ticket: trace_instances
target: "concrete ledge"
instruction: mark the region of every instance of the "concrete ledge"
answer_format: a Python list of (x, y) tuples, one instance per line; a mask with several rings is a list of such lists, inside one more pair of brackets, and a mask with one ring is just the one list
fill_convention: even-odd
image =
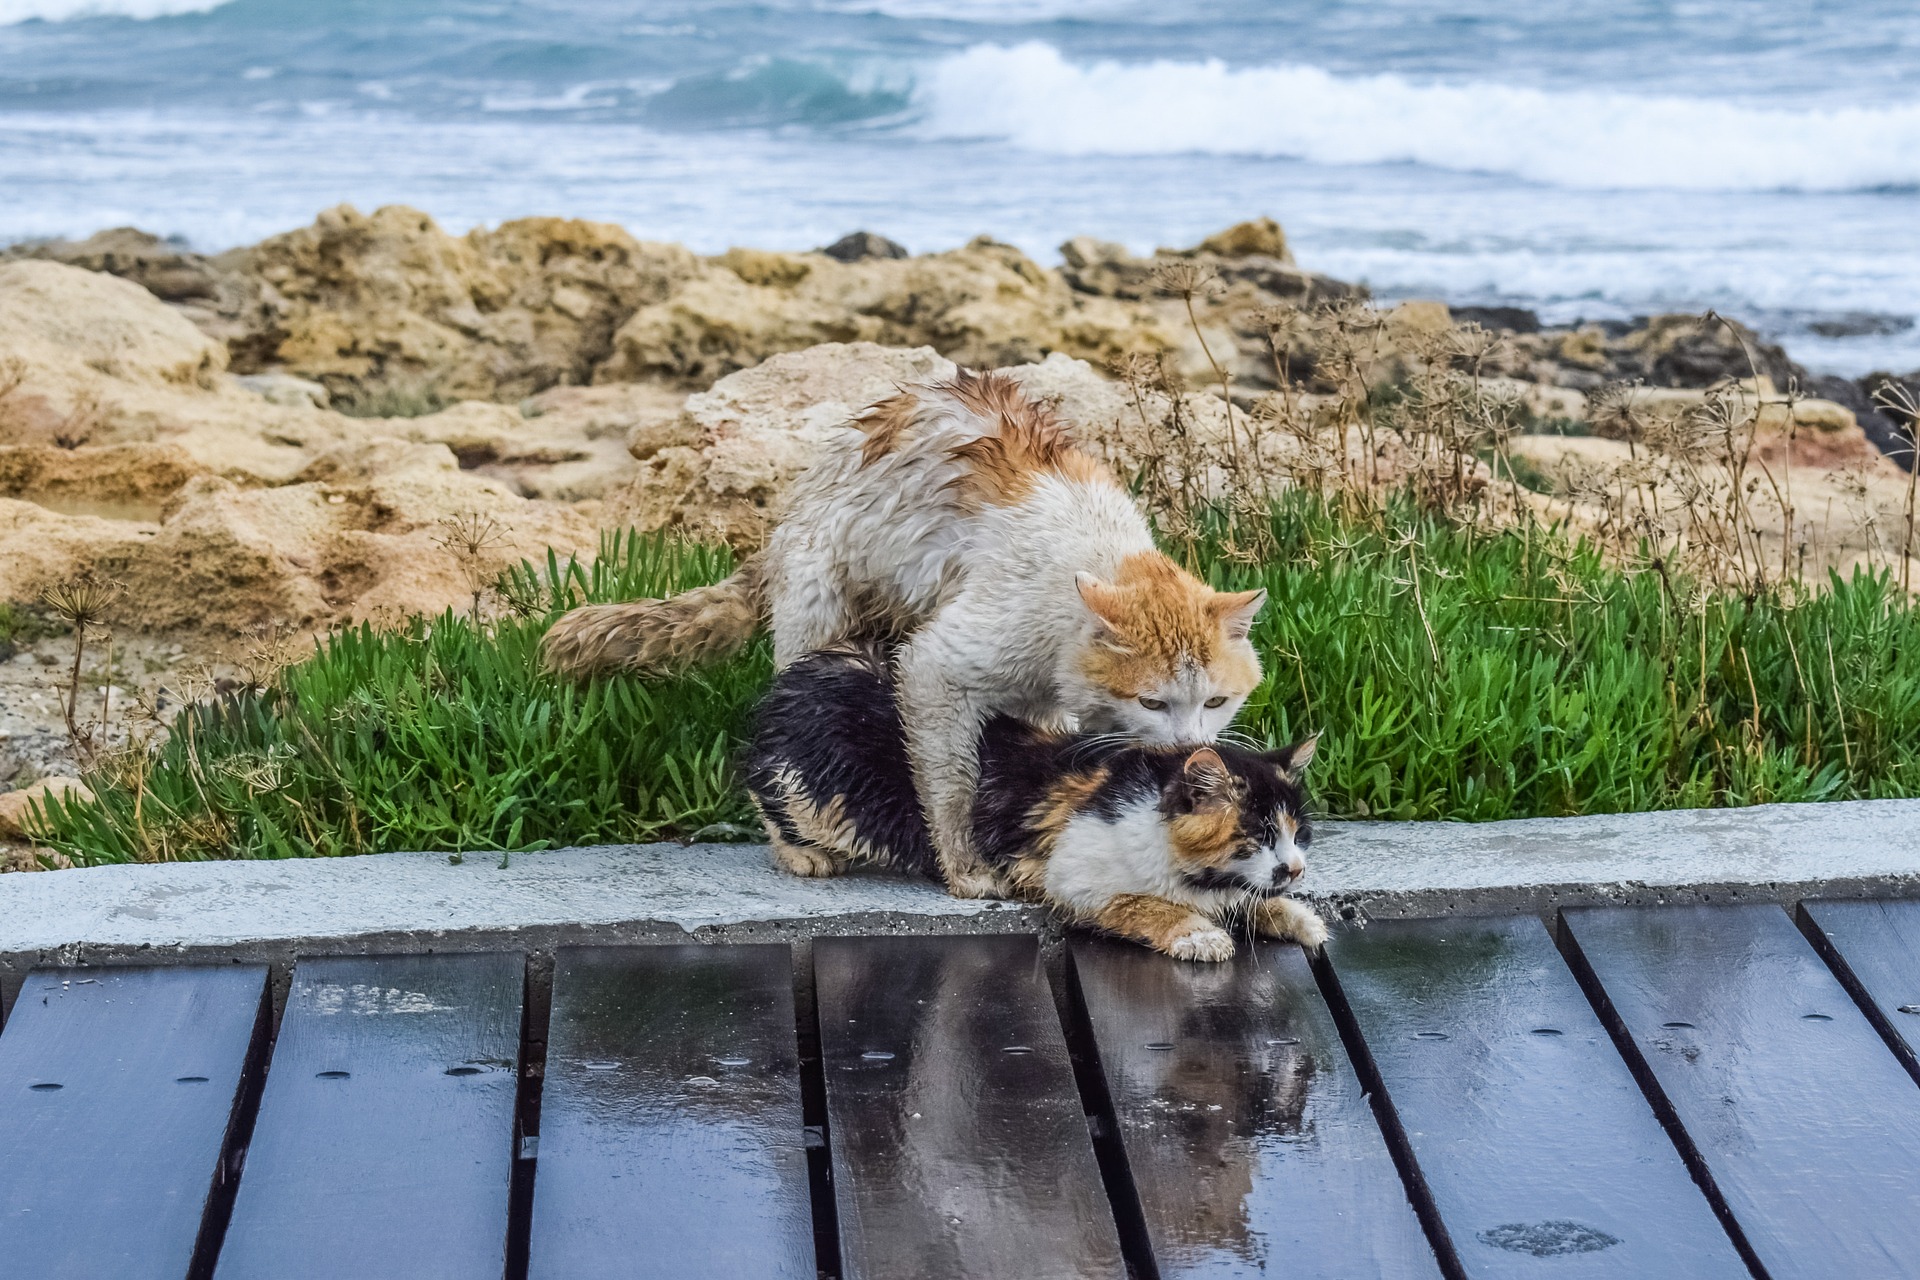
[(1313, 846), (1304, 887), (1309, 896), (1349, 918), (1535, 912), (1568, 905), (1641, 904), (1759, 899), (1787, 902), (1810, 896), (1841, 897), (1920, 895), (1920, 800), (1883, 800), (1509, 821), (1488, 823), (1325, 823), (1326, 838)]
[[(130, 866), (0, 876), (0, 1006), (34, 963), (111, 963), (145, 959), (251, 959), (283, 965), (299, 953), (508, 948), (540, 953), (571, 943), (661, 940), (800, 940), (827, 933), (1050, 931), (1048, 914), (1029, 906), (952, 899), (927, 882), (881, 874), (804, 881), (774, 870), (763, 846), (650, 844), (500, 856), (406, 853), (346, 859)], [(1564, 905), (1920, 894), (1920, 801), (1873, 801), (1492, 823), (1328, 823), (1310, 856), (1304, 892), (1328, 914), (1351, 920), (1458, 913), (1537, 912)]]

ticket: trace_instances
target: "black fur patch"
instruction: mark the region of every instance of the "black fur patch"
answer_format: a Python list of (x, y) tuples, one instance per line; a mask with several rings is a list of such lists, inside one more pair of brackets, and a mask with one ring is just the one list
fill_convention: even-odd
[(807, 796), (822, 804), (840, 794), (846, 818), (874, 850), (884, 852), (888, 864), (941, 877), (911, 773), (905, 737), (885, 659), (880, 650), (862, 649), (816, 651), (781, 671), (758, 708), (755, 729), (744, 763), (745, 782), (767, 816), (793, 844), (808, 844), (787, 816), (778, 778), (783, 772), (798, 777)]

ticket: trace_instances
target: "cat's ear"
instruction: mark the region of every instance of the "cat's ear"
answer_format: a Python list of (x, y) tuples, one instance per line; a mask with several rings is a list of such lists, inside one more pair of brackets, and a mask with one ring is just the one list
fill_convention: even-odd
[(1231, 773), (1217, 752), (1210, 748), (1201, 748), (1191, 752), (1183, 762), (1181, 770), (1168, 781), (1163, 791), (1163, 805), (1168, 812), (1187, 813), (1231, 803), (1233, 798), (1233, 782)]
[(1320, 734), (1316, 733), (1297, 743), (1266, 753), (1263, 757), (1278, 767), (1290, 781), (1298, 781), (1314, 758)]
[(1209, 601), (1209, 606), (1219, 620), (1228, 637), (1233, 640), (1242, 640), (1248, 636), (1255, 619), (1267, 600), (1267, 592), (1264, 588), (1234, 593), (1218, 593)]
[(1121, 590), (1084, 570), (1075, 574), (1076, 589), (1085, 606), (1105, 631), (1116, 636), (1123, 631), (1126, 615), (1126, 603)]
[(1201, 796), (1213, 796), (1230, 794), (1232, 786), (1232, 776), (1222, 758), (1211, 748), (1200, 748), (1190, 753), (1183, 765), (1182, 776), (1184, 783)]

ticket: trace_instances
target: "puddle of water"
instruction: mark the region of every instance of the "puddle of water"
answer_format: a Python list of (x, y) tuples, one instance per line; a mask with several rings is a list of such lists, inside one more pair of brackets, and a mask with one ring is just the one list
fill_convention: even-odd
[(162, 502), (119, 499), (105, 499), (81, 495), (13, 495), (55, 513), (72, 516), (91, 516), (110, 520), (153, 523), (160, 523), (163, 506)]

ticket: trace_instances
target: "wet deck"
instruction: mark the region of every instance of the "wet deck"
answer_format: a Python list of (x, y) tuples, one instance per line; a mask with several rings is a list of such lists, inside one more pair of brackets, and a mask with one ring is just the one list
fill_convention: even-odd
[(295, 965), (276, 1029), (268, 968), (249, 964), (34, 970), (0, 1034), (0, 1275), (20, 1277), (410, 1280), (443, 1277), (1431, 1277), (1907, 1277), (1920, 1267), (1920, 1069), (1907, 1023), (1920, 1024), (1920, 901), (1772, 905), (1570, 909), (1553, 915), (1393, 921), (1341, 932), (1318, 963), (1291, 946), (1259, 945), (1224, 967), (1179, 964), (1122, 944), (1081, 937), (1052, 952), (1031, 935), (819, 938), (797, 951), (784, 944), (566, 947), (534, 964), (514, 952), (309, 958)]

